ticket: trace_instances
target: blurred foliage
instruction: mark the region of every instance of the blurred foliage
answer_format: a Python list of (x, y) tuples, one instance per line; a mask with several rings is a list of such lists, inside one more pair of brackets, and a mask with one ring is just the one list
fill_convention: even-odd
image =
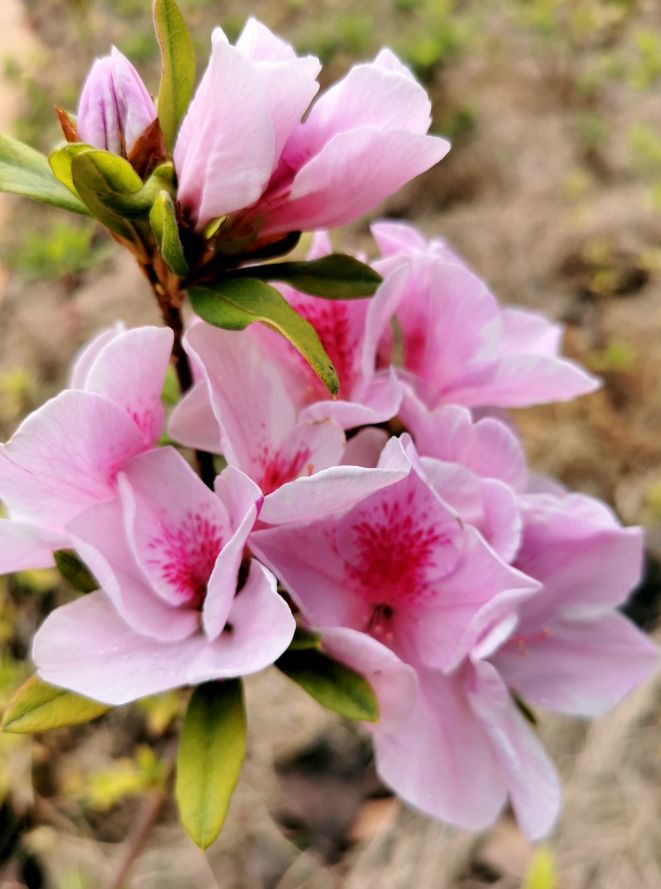
[(58, 219), (44, 230), (28, 229), (14, 248), (5, 252), (4, 260), (10, 268), (27, 280), (55, 280), (78, 274), (94, 266), (112, 253), (112, 244), (104, 240), (99, 244), (94, 243), (95, 226), (87, 222), (80, 223), (70, 222), (65, 219)]
[(82, 775), (70, 775), (69, 792), (77, 790), (85, 806), (95, 811), (105, 812), (127, 798), (138, 796), (147, 791), (161, 788), (166, 778), (167, 766), (158, 758), (150, 746), (141, 745), (136, 748), (134, 756), (118, 758), (110, 767)]
[(536, 849), (521, 889), (557, 889), (554, 859), (550, 850), (545, 846), (541, 846)]

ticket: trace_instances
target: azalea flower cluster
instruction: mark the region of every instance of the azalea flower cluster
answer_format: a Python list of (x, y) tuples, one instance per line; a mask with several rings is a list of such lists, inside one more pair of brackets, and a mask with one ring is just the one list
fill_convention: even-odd
[[(68, 388), (33, 413), (0, 451), (0, 496), (9, 516), (0, 521), (0, 572), (52, 566), (54, 551), (72, 550), (95, 577), (98, 589), (52, 611), (34, 638), (33, 659), (43, 681), (113, 706), (170, 689), (245, 676), (270, 666), (289, 649), (297, 629), (317, 639), (323, 652), (366, 678), (378, 699), (379, 720), (371, 725), (379, 774), (403, 799), (432, 816), (469, 829), (484, 828), (509, 800), (524, 831), (534, 839), (550, 831), (559, 808), (559, 781), (529, 719), (534, 708), (593, 716), (611, 707), (657, 669), (657, 649), (617, 610), (639, 580), (643, 544), (641, 528), (623, 528), (605, 504), (530, 473), (517, 433), (503, 410), (575, 398), (595, 390), (599, 381), (560, 354), (561, 327), (531, 311), (503, 307), (449, 245), (402, 223), (381, 222), (372, 226), (377, 287), (374, 297), (323, 299), (282, 283), (277, 292), (308, 326), (336, 371), (338, 392), (333, 398), (297, 348), (279, 334), (277, 324), (214, 323), (192, 316), (180, 343), (177, 326), (105, 329), (77, 355)], [(441, 158), (448, 143), (429, 135), (430, 101), (405, 67), (388, 51), (353, 69), (303, 115), (316, 91), (317, 59), (296, 57), (291, 48), (251, 19), (235, 47), (216, 31), (211, 61), (180, 128), (173, 153), (182, 248), (193, 256), (190, 237), (210, 230), (252, 249), (290, 234), (348, 222)], [(95, 66), (82, 92), (76, 138), (130, 160), (156, 122), (156, 108), (131, 63), (115, 51)], [(191, 370), (175, 406), (166, 412), (161, 393), (172, 356)], [(311, 264), (332, 254), (328, 234), (317, 230), (308, 259)], [(211, 458), (215, 477), (210, 488), (194, 469), (193, 451)]]

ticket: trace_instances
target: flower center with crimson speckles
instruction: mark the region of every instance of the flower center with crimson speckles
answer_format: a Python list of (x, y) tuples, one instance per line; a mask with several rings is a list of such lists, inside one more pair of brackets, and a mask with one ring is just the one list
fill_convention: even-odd
[(208, 517), (200, 513), (188, 512), (182, 522), (175, 528), (161, 527), (159, 535), (151, 540), (149, 546), (151, 553), (149, 563), (157, 568), (163, 580), (168, 584), (179, 604), (191, 607), (200, 607), (204, 600), (209, 579), (223, 542), (220, 528)]
[(460, 530), (457, 521), (434, 502), (431, 492), (398, 491), (394, 490), (377, 494), (343, 519), (337, 533), (337, 550), (344, 563), (347, 581), (353, 589), (370, 607), (367, 630), (378, 636), (396, 612), (432, 602), (439, 594), (439, 582), (454, 566), (458, 557), (456, 538)]

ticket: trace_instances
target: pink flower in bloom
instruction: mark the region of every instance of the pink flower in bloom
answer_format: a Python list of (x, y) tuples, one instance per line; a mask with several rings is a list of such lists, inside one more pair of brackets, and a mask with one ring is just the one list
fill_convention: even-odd
[(555, 774), (539, 743), (511, 704), (508, 691), (491, 666), (479, 660), (494, 650), (516, 625), (517, 605), (535, 593), (537, 582), (505, 565), (470, 524), (462, 522), (442, 498), (444, 488), (436, 488), (418, 463), (410, 443), (390, 440), (375, 469), (338, 468), (286, 485), (266, 499), (262, 516), (265, 521), (288, 523), (254, 532), (249, 541), (254, 551), (281, 577), (311, 627), (320, 632), (328, 652), (366, 675), (377, 691), (382, 719), (374, 729), (378, 768), (383, 778), (406, 800), (432, 816), (475, 830), (495, 819), (509, 794), (527, 830), (534, 836), (547, 829), (558, 809), (558, 786)]
[[(332, 400), (328, 398), (328, 393), (309, 366), (293, 347), (270, 333), (266, 334), (289, 367), (289, 390), (303, 409), (302, 416), (312, 421), (332, 417), (345, 429), (390, 420), (398, 411), (402, 397), (402, 388), (392, 368), (377, 370), (377, 350), (379, 342), (388, 329), (396, 306), (400, 300), (406, 280), (405, 271), (390, 276), (370, 299), (329, 300), (307, 295), (285, 285), (278, 286), (280, 291), (294, 309), (314, 327), (337, 372), (339, 383), (338, 397)], [(317, 232), (308, 259), (315, 259), (331, 253), (331, 244), (325, 232)]]
[(345, 451), (345, 435), (339, 425), (331, 420), (302, 420), (299, 408), (287, 390), (283, 364), (251, 330), (241, 332), (223, 331), (201, 322), (194, 324), (186, 334), (185, 347), (203, 377), (177, 406), (170, 420), (170, 435), (183, 444), (223, 454), (228, 463), (241, 469), (267, 493), (301, 475), (308, 475), (338, 463)]
[(126, 464), (118, 477), (119, 496), (89, 508), (71, 522), (67, 528), (80, 555), (96, 576), (102, 589), (55, 610), (46, 620), (34, 639), (33, 657), (41, 677), (48, 682), (113, 705), (183, 685), (250, 674), (269, 665), (289, 646), (296, 625), (289, 609), (276, 590), (276, 579), (261, 565), (253, 560), (245, 585), (237, 591), (246, 540), (256, 520), (262, 500), (261, 490), (240, 471), (230, 466), (216, 479), (215, 492), (208, 490), (179, 453), (168, 447), (141, 454)]
[(83, 87), (80, 98), (77, 120), (78, 135), (80, 140), (94, 147), (107, 150), (117, 154), (128, 155), (140, 136), (156, 118), (157, 114), (154, 104), (138, 72), (123, 54), (113, 47), (109, 56), (96, 60)]
[[(521, 407), (558, 400), (563, 401), (594, 391), (599, 382), (576, 364), (559, 356), (562, 329), (536, 313), (517, 309), (502, 309), (482, 281), (470, 272), (442, 241), (426, 242), (413, 228), (399, 224), (385, 223), (373, 226), (372, 230), (384, 258), (374, 265), (385, 277), (406, 268), (407, 279), (396, 315), (403, 339), (403, 359), (400, 374), (427, 405), (433, 407), (441, 403), (455, 403), (473, 407)], [(386, 335), (381, 344), (381, 359), (387, 365), (392, 357), (392, 341)]]
[(174, 154), (179, 180), (179, 200), (201, 230), (213, 219), (243, 211), (229, 229), (237, 233), (259, 230), (261, 236), (273, 238), (290, 231), (342, 225), (375, 207), (398, 188), (439, 161), (450, 150), (446, 140), (426, 135), (431, 122), (429, 98), (407, 69), (386, 49), (372, 63), (357, 66), (316, 102), (304, 123), (299, 123), (318, 88), (319, 61), (313, 57), (298, 58), (291, 47), (251, 18), (233, 48), (219, 28), (213, 33), (211, 61), (181, 127)]
[(53, 565), (52, 549), (68, 545), (66, 527), (73, 518), (92, 504), (115, 496), (116, 474), (129, 459), (155, 445), (163, 427), (162, 389), (173, 340), (171, 330), (153, 327), (145, 327), (127, 331), (108, 331), (95, 338), (79, 357), (72, 374), (72, 388), (65, 390), (26, 418), (10, 441), (0, 447), (0, 498), (9, 512), (9, 519), (0, 521), (0, 574), (29, 567), (38, 568)]
[(603, 713), (658, 669), (659, 654), (647, 637), (616, 611), (640, 579), (643, 551), (643, 535), (640, 527), (623, 528), (603, 503), (583, 495), (528, 494), (519, 498), (524, 522), (522, 544), (514, 564), (543, 584), (538, 595), (521, 605), (519, 626), (506, 645), (491, 659), (505, 681), (531, 705), (577, 715), (591, 716)]

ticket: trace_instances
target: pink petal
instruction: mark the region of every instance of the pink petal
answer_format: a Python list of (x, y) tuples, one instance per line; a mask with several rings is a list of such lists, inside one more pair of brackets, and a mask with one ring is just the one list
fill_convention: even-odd
[(407, 389), (400, 413), (400, 417), (414, 437), (419, 453), (442, 461), (458, 463), (484, 478), (497, 479), (518, 490), (524, 490), (528, 476), (524, 452), (516, 436), (504, 423), (489, 417), (474, 421), (469, 410), (458, 405), (444, 405), (430, 412), (412, 391)]
[(181, 126), (174, 153), (174, 158), (179, 180), (178, 199), (202, 229), (211, 220), (250, 206), (263, 192), (274, 165), (275, 134), (270, 112), (268, 96), (260, 75), (248, 59), (237, 49), (228, 44), (223, 33), (218, 29), (213, 33), (212, 52), (209, 64)]
[(283, 206), (269, 213), (262, 231), (264, 235), (295, 229), (329, 228), (344, 225), (371, 210), (413, 178), (428, 169), (444, 157), (450, 145), (439, 137), (422, 135), (405, 129), (384, 130), (379, 127), (366, 125), (354, 130), (336, 133), (295, 175), (289, 198)]
[(232, 629), (213, 643), (200, 634), (178, 642), (161, 642), (139, 635), (120, 619), (104, 593), (93, 593), (53, 611), (36, 635), (33, 647), (33, 657), (40, 676), (46, 681), (111, 705), (120, 705), (136, 699), (180, 686), (245, 675), (262, 669), (274, 661), (287, 647), (293, 635), (295, 622), (286, 604), (276, 592), (275, 579), (259, 565), (253, 563), (248, 582), (238, 598), (231, 615)]
[(360, 430), (353, 436), (347, 442), (341, 464), (349, 466), (359, 466), (367, 468), (374, 468), (377, 464), (384, 447), (389, 438), (385, 430), (372, 427), (368, 427)]
[(60, 530), (77, 514), (94, 503), (112, 497), (115, 491), (115, 476), (118, 470), (145, 446), (136, 426), (124, 412), (106, 397), (92, 393), (68, 390), (55, 397), (32, 414), (24, 421), (8, 444), (0, 447), (0, 494), (13, 516), (30, 520)]
[(497, 752), (501, 768), (506, 777), (508, 792), (518, 821), (525, 834), (532, 840), (537, 840), (549, 833), (559, 814), (561, 792), (558, 776), (540, 742), (518, 711), (506, 687), (493, 667), (489, 663), (479, 662), (473, 665), (474, 672), (472, 681), (468, 681), (470, 703), (480, 719)]
[(173, 333), (169, 328), (142, 327), (119, 333), (101, 348), (87, 371), (84, 388), (88, 391), (105, 395), (124, 410), (134, 421), (140, 430), (147, 448), (156, 443), (162, 432), (164, 414), (161, 397), (166, 371), (169, 364), (173, 341)]
[(170, 416), (168, 427), (168, 433), (173, 440), (187, 447), (212, 453), (218, 454), (222, 452), (219, 424), (212, 409), (208, 388), (206, 381), (200, 381), (193, 386), (176, 405)]
[(593, 716), (602, 714), (654, 674), (660, 666), (659, 651), (651, 641), (623, 616), (612, 613), (590, 619), (568, 619), (560, 617), (548, 625), (545, 632), (526, 634), (525, 625), (517, 632), (511, 642), (494, 656), (494, 662), (506, 681), (531, 705), (575, 715)]
[(180, 640), (191, 635), (199, 625), (199, 613), (194, 610), (174, 608), (155, 594), (134, 558), (127, 541), (123, 509), (118, 497), (87, 509), (69, 524), (68, 529), (77, 552), (95, 576), (101, 588), (123, 620), (138, 633), (162, 641)]
[(370, 636), (349, 628), (326, 628), (321, 630), (324, 651), (364, 676), (372, 687), (377, 697), (379, 709), (378, 731), (392, 731), (408, 717), (413, 707), (417, 689), (417, 675), (411, 666), (401, 661), (392, 651)]
[(136, 562), (156, 595), (173, 606), (196, 607), (204, 600), (208, 581), (222, 547), (226, 544), (232, 532), (231, 520), (220, 499), (207, 488), (180, 454), (172, 448), (166, 447), (142, 455), (129, 463), (119, 478), (120, 495), (124, 508), (126, 533)]
[(0, 575), (28, 569), (36, 569), (49, 568), (54, 565), (53, 550), (67, 546), (67, 537), (53, 532), (36, 524), (5, 519), (0, 519)]
[(529, 310), (506, 308), (502, 312), (502, 329), (500, 341), (500, 350), (503, 355), (515, 353), (529, 353), (551, 357), (559, 356), (561, 350), (563, 331), (562, 325), (554, 323), (541, 314)]
[(281, 487), (266, 497), (260, 517), (264, 522), (271, 524), (312, 521), (318, 518), (346, 511), (366, 497), (404, 478), (410, 472), (411, 464), (399, 440), (391, 439), (384, 449), (377, 469), (357, 467), (338, 466), (323, 470), (310, 477), (302, 477)]
[(119, 322), (111, 328), (106, 329), (92, 338), (76, 354), (71, 368), (70, 375), (69, 387), (76, 389), (86, 389), (85, 384), (89, 370), (97, 356), (104, 346), (110, 342), (127, 329)]
[(263, 499), (262, 493), (258, 486), (244, 474), (234, 467), (227, 467), (215, 481), (215, 492), (227, 511), (231, 521), (232, 533), (224, 543), (209, 579), (203, 609), (203, 624), (206, 635), (212, 641), (218, 638), (227, 622), (234, 600), (241, 563), (244, 555), (247, 539), (256, 521)]
[(415, 700), (415, 706), (406, 723), (393, 731), (375, 731), (377, 769), (383, 780), (407, 802), (427, 815), (469, 830), (481, 830), (493, 822), (506, 801), (506, 784), (499, 758), (481, 720), (475, 714), (466, 697), (462, 673), (447, 677), (438, 671), (418, 670), (420, 691)]
[(357, 401), (339, 399), (332, 401), (328, 400), (316, 401), (302, 411), (301, 418), (310, 421), (317, 421), (330, 418), (339, 424), (341, 428), (348, 429), (360, 426), (385, 422), (391, 419), (397, 414), (402, 399), (402, 388), (394, 371), (391, 367), (387, 372), (376, 376)]

